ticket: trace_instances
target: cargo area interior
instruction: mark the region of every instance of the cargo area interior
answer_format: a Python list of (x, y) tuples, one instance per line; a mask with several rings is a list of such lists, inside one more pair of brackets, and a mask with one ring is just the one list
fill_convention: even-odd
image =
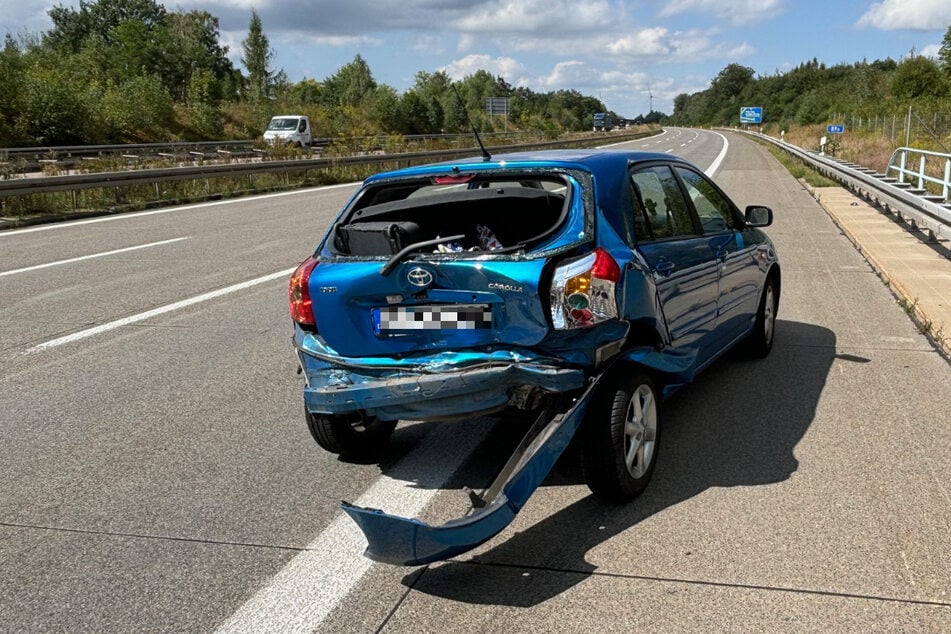
[[(528, 187), (514, 183), (490, 187), (450, 189), (446, 191), (419, 193), (400, 199), (374, 203), (352, 212), (348, 222), (337, 226), (334, 241), (336, 252), (358, 256), (387, 256), (398, 252), (410, 244), (457, 235), (464, 237), (446, 246), (449, 251), (488, 251), (520, 247), (526, 248), (549, 235), (559, 226), (566, 212), (566, 201), (563, 192), (553, 192), (540, 187)], [(497, 242), (487, 241), (487, 229)], [(422, 250), (437, 251), (437, 245)]]

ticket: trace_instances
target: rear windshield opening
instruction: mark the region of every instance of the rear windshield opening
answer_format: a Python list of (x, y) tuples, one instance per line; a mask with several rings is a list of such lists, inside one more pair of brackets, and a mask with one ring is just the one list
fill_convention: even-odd
[(560, 178), (550, 176), (513, 180), (471, 180), (465, 183), (435, 184), (431, 181), (387, 184), (366, 192), (335, 231), (334, 247), (339, 254), (359, 256), (390, 256), (413, 244), (456, 236), (453, 240), (419, 248), (421, 252), (503, 252), (529, 248), (549, 235), (561, 224), (567, 212), (568, 186)]

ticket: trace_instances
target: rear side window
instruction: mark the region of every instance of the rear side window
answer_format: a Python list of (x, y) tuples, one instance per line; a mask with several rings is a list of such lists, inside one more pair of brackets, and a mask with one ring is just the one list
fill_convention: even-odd
[(699, 218), (705, 234), (721, 232), (734, 228), (734, 222), (730, 202), (703, 176), (691, 170), (677, 167), (677, 173), (682, 180)]
[(673, 173), (668, 166), (654, 166), (639, 169), (631, 173), (631, 181), (634, 192), (634, 205), (635, 233), (639, 240), (663, 239), (681, 236), (697, 235), (689, 208)]

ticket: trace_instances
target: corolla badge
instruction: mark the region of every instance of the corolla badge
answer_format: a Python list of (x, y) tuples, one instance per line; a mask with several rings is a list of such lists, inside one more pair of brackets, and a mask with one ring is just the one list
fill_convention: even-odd
[(407, 272), (407, 281), (412, 285), (416, 287), (423, 288), (428, 287), (434, 281), (433, 274), (429, 271), (420, 267), (415, 267)]

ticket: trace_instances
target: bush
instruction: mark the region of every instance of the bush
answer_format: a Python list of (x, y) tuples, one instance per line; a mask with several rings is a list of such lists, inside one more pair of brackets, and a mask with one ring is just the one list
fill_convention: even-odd
[(143, 140), (161, 136), (174, 120), (174, 111), (172, 99), (160, 78), (154, 75), (133, 77), (118, 86), (110, 86), (104, 93), (101, 109), (105, 126), (121, 140)]
[(21, 110), (16, 118), (15, 129), (18, 135), (31, 139), (38, 145), (69, 145), (86, 141), (87, 123), (91, 118), (82, 97), (84, 93), (84, 87), (71, 85), (69, 81), (55, 70), (34, 67), (28, 71), (23, 81), (20, 103)]

